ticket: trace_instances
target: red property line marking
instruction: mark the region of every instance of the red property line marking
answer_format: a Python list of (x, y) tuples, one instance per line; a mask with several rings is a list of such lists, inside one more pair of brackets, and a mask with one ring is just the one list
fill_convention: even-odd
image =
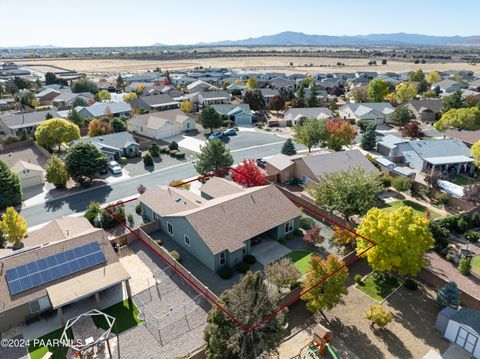
[[(132, 198), (132, 199), (116, 203), (109, 205), (104, 208), (107, 213), (124, 227), (138, 239), (139, 239), (145, 244), (166, 263), (171, 267), (184, 279), (193, 287), (221, 310), (237, 325), (248, 333), (252, 332), (275, 317), (279, 313), (286, 308), (294, 303), (306, 294), (323, 283), (344, 268), (353, 263), (360, 257), (377, 245), (375, 242), (357, 233), (351, 229), (325, 216), (311, 208), (291, 199), (289, 200), (294, 204), (339, 227), (348, 231), (356, 236), (368, 241), (371, 245), (353, 257), (336, 270), (323, 278), (318, 282), (302, 292), (287, 303), (274, 311), (252, 327), (248, 328), (228, 311), (206, 292), (191, 281), (188, 277), (178, 270), (169, 261), (156, 251), (150, 244), (145, 241), (124, 222), (109, 210), (117, 206), (137, 200), (139, 198)], [(198, 177), (194, 179), (177, 184), (173, 187), (178, 187), (223, 173), (237, 170), (234, 168), (226, 168), (208, 175)]]

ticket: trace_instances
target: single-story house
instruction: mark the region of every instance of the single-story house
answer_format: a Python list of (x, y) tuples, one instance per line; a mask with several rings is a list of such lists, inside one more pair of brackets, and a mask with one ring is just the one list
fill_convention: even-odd
[(40, 106), (47, 106), (52, 105), (53, 101), (57, 96), (61, 95), (61, 92), (57, 90), (53, 89), (45, 89), (45, 90), (35, 95), (37, 101)]
[(208, 179), (200, 188), (201, 197), (207, 200), (209, 200), (223, 196), (235, 194), (243, 191), (245, 188), (235, 182), (222, 178), (214, 176)]
[(196, 129), (196, 125), (192, 118), (182, 111), (178, 109), (156, 112), (155, 112), (134, 116), (127, 121), (128, 130), (150, 138), (158, 139), (162, 139), (178, 135), (184, 132)]
[(0, 99), (0, 111), (4, 111), (9, 110), (13, 108), (16, 102), (14, 98), (4, 98)]
[(75, 100), (79, 98), (80, 99), (84, 100), (88, 105), (89, 101), (94, 101), (93, 96), (90, 92), (78, 93), (67, 92), (63, 92), (63, 93), (54, 98), (52, 102), (54, 106), (60, 109), (64, 109), (72, 107)]
[(359, 149), (339, 152), (326, 152), (313, 154), (309, 156), (298, 155), (290, 156), (279, 154), (266, 159), (266, 171), (268, 175), (275, 175), (277, 183), (287, 183), (293, 179), (299, 179), (305, 184), (312, 182), (319, 182), (325, 176), (330, 174), (347, 170), (351, 168), (359, 167), (368, 172), (379, 173), (376, 167), (364, 156)]
[(322, 107), (314, 107), (310, 108), (290, 108), (284, 112), (284, 120), (286, 124), (297, 125), (298, 121), (302, 118), (315, 118), (319, 120), (322, 119), (328, 119), (333, 117), (332, 112), (328, 108)]
[(230, 103), (231, 94), (224, 90), (212, 90), (210, 91), (200, 91), (197, 95), (192, 97), (192, 103), (201, 104), (204, 108), (214, 104), (226, 104)]
[(439, 88), (442, 93), (451, 93), (461, 89), (465, 89), (469, 86), (467, 84), (460, 82), (448, 79), (445, 79), (431, 85), (431, 89), (433, 90), (437, 87)]
[(192, 83), (187, 85), (187, 89), (189, 93), (194, 93), (203, 91), (208, 90), (218, 90), (218, 88), (206, 82), (201, 80), (197, 80)]
[(410, 100), (407, 104), (408, 109), (412, 112), (416, 120), (427, 123), (432, 123), (438, 120), (441, 116), (441, 111), (442, 103), (441, 99), (424, 99), (422, 100)]
[(111, 160), (119, 160), (121, 156), (130, 157), (139, 152), (139, 145), (130, 133), (126, 131), (121, 132), (98, 136), (79, 139), (72, 142), (72, 146), (73, 146), (79, 143), (90, 143), (94, 145)]
[(233, 121), (236, 125), (240, 125), (251, 124), (253, 115), (248, 104), (222, 104), (209, 106), (216, 110), (215, 111), (221, 115), (223, 119), (227, 119)]
[(273, 97), (279, 95), (279, 91), (277, 89), (265, 88), (260, 88), (259, 91), (261, 92), (264, 99), (267, 104), (270, 102)]
[(479, 141), (480, 141), (480, 130), (471, 131), (467, 130), (447, 129), (445, 132), (446, 136), (452, 138), (457, 139), (463, 142), (467, 147), (472, 148), (473, 144)]
[(338, 111), (341, 118), (351, 120), (355, 120), (355, 122), (362, 120), (367, 120), (375, 124), (381, 124), (387, 122), (394, 111), (393, 106), (387, 102), (381, 103), (349, 103), (344, 105), (340, 107)]
[(273, 185), (249, 188), (232, 194), (227, 194), (208, 200), (190, 191), (182, 189), (164, 186), (151, 187), (139, 198), (145, 220), (156, 221), (160, 223), (161, 231), (172, 238), (177, 244), (192, 254), (213, 272), (227, 266), (232, 267), (241, 262), (245, 256), (251, 253), (251, 239), (261, 235), (267, 236), (275, 240), (282, 238), (299, 227), (300, 210)]
[(142, 108), (146, 110), (163, 111), (169, 110), (176, 109), (180, 107), (180, 102), (165, 94), (158, 94), (160, 95), (141, 96), (132, 102), (132, 107), (137, 108)]
[(21, 160), (20, 160), (10, 169), (17, 174), (20, 180), (23, 189), (25, 189), (41, 185), (43, 185), (45, 181), (44, 178), (44, 171), (42, 167), (36, 164), (31, 163)]
[(6, 114), (0, 117), (0, 134), (9, 135), (19, 135), (19, 131), (23, 130), (29, 133), (33, 133), (38, 125), (45, 121), (48, 114), (54, 117), (60, 117), (55, 109), (51, 109), (47, 110), (27, 112), (13, 113)]
[(411, 168), (420, 171), (430, 173), (438, 170), (444, 172), (445, 174), (466, 172), (473, 173), (475, 169), (473, 158), (471, 157), (469, 148), (461, 141), (456, 139), (430, 140), (420, 140), (392, 139), (396, 136), (385, 136), (378, 141), (377, 146), (378, 151), (390, 159), (395, 159), (396, 162), (401, 161)]
[(98, 117), (106, 115), (112, 115), (116, 117), (123, 116), (129, 117), (131, 113), (131, 105), (123, 101), (115, 102), (111, 101), (109, 102), (98, 102), (86, 107), (78, 106), (75, 109), (79, 114), (82, 118), (87, 118)]
[(131, 297), (129, 282), (130, 276), (119, 261), (118, 257), (109, 242), (105, 233), (102, 229), (96, 229), (79, 236), (22, 251), (14, 251), (10, 254), (0, 259), (0, 263), (2, 270), (0, 278), (0, 315), (2, 319), (0, 323), (0, 332), (6, 331), (15, 326), (35, 320), (44, 312), (50, 312), (59, 327), (65, 324), (64, 312), (69, 310), (67, 306), (93, 296), (95, 297), (95, 306), (99, 309), (104, 307), (102, 300), (108, 290), (114, 287), (122, 288), (125, 281), (127, 294)]
[(292, 80), (288, 78), (284, 77), (277, 77), (270, 80), (269, 79), (270, 86), (274, 89), (280, 90), (281, 89), (292, 89), (292, 91), (295, 87), (295, 82)]
[(457, 310), (450, 307), (446, 307), (441, 310), (437, 318), (436, 327), (442, 333), (445, 338), (461, 347), (467, 352), (472, 354), (474, 358), (480, 359), (480, 312), (467, 307), (463, 307)]
[(403, 167), (399, 166), (385, 157), (378, 157), (374, 159), (379, 166), (389, 170), (392, 172), (397, 174), (403, 176), (407, 177), (413, 180), (415, 179), (416, 173), (407, 167)]

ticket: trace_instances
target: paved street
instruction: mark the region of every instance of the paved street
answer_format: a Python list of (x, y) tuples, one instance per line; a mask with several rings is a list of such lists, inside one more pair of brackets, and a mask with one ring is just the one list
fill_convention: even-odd
[[(109, 186), (100, 186), (65, 198), (61, 198), (37, 205), (22, 209), (21, 213), (27, 221), (29, 227), (35, 226), (52, 220), (58, 217), (84, 212), (91, 201), (97, 201), (101, 203), (113, 202), (137, 193), (137, 185), (142, 184), (148, 187), (160, 184), (167, 184), (173, 179), (183, 179), (195, 176), (196, 172), (192, 163), (185, 163), (148, 174), (121, 181), (114, 183)], [(279, 153), (283, 143), (274, 143), (238, 150), (231, 151), (236, 164), (245, 159), (256, 158), (270, 156)]]

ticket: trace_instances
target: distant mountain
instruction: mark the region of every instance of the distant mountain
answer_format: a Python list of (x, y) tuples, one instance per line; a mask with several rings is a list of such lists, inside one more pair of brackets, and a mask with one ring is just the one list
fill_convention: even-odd
[(480, 46), (480, 36), (436, 36), (416, 34), (399, 33), (389, 34), (377, 34), (346, 36), (312, 35), (296, 32), (287, 31), (278, 34), (263, 36), (241, 40), (230, 40), (206, 43), (203, 42), (196, 45), (209, 46), (251, 46), (284, 45), (329, 46), (430, 46)]
[(20, 46), (16, 46), (0, 47), (0, 48), (5, 49), (49, 49), (60, 48), (62, 47), (52, 45), (48, 44), (50, 45), (34, 45)]

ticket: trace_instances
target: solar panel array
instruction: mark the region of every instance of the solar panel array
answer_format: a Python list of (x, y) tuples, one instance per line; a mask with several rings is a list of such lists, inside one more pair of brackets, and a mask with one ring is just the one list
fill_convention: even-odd
[(88, 244), (84, 245), (53, 255), (10, 269), (6, 270), (6, 277), (10, 293), (14, 295), (72, 274), (96, 265), (106, 262), (106, 257), (98, 242), (93, 242)]

